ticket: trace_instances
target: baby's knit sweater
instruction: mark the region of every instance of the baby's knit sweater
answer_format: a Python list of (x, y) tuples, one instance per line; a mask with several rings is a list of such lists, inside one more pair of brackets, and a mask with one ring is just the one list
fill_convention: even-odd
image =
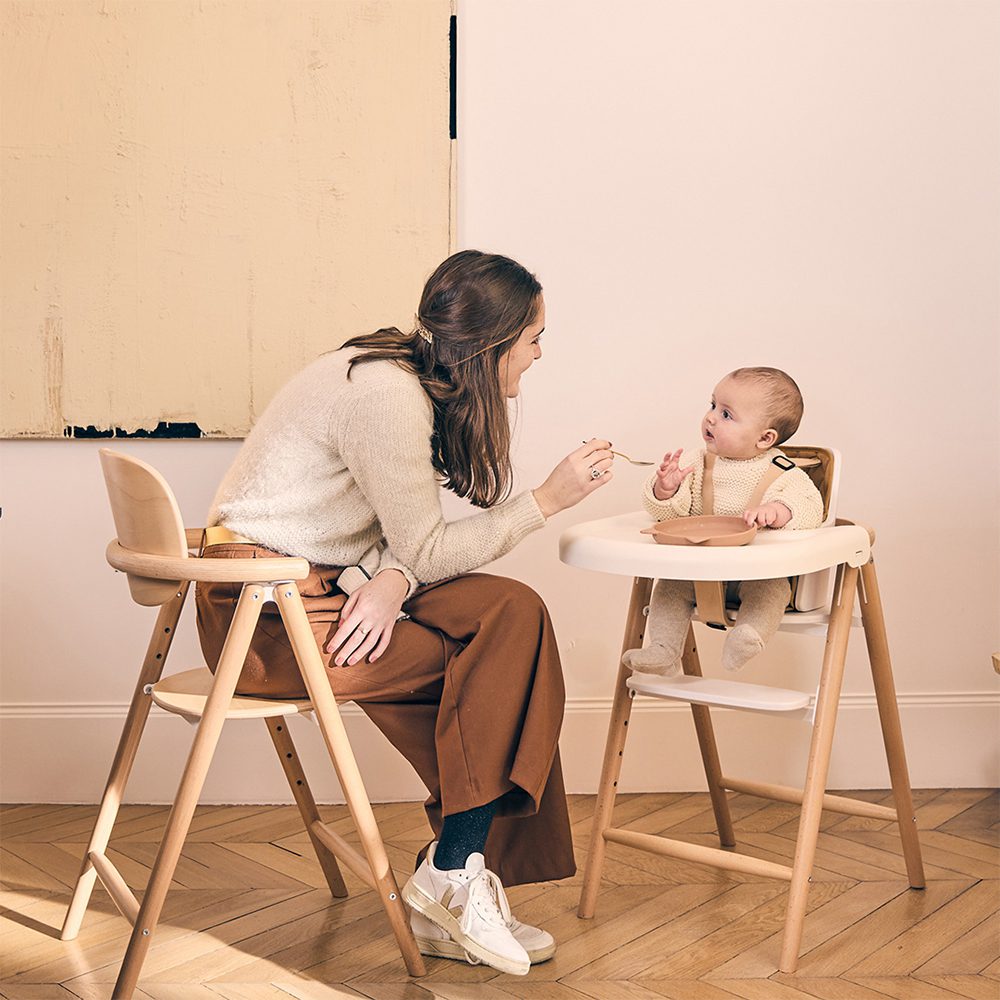
[(546, 522), (530, 490), (464, 519), (446, 523), (442, 513), (439, 481), (432, 464), (433, 405), (416, 377), (388, 359), (358, 364), (347, 379), (347, 363), (357, 352), (350, 349), (327, 353), (301, 371), (280, 390), (250, 432), (216, 494), (207, 523), (220, 524), (276, 552), (302, 557), (317, 565), (355, 565), (374, 545), (380, 549), (378, 569), (397, 568), (407, 577), (411, 593), (419, 583), (430, 583), (472, 570), (503, 555)]
[[(714, 512), (718, 515), (739, 516), (746, 510), (757, 485), (775, 457), (783, 454), (779, 449), (773, 448), (752, 459), (740, 460), (717, 457), (713, 470)], [(783, 473), (767, 488), (761, 503), (779, 501), (787, 506), (793, 515), (784, 527), (788, 529), (818, 528), (823, 519), (823, 501), (818, 489), (806, 473), (797, 468)], [(643, 486), (643, 501), (645, 509), (658, 521), (702, 514), (702, 492), (705, 464), (705, 448), (684, 452), (680, 460), (680, 469), (694, 464), (694, 470), (682, 483), (673, 497), (663, 502), (654, 496), (655, 473)]]

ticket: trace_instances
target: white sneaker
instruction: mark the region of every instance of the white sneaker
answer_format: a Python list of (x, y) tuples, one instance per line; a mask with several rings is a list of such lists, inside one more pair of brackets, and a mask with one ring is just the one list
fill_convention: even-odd
[(514, 936), (509, 925), (512, 918), (502, 884), (497, 876), (485, 868), (485, 859), (480, 852), (469, 856), (464, 869), (440, 871), (432, 865), (436, 843), (431, 846), (425, 859), (404, 886), (402, 896), (412, 909), (426, 917), (449, 936), (453, 942), (472, 958), (504, 972), (516, 975), (527, 975), (531, 965), (527, 951)]
[[(478, 959), (473, 958), (443, 930), (416, 910), (411, 910), (411, 928), (421, 953), (427, 956), (445, 958), (479, 964)], [(552, 958), (556, 950), (556, 944), (552, 935), (540, 928), (525, 924), (513, 917), (507, 925), (512, 934), (525, 950), (532, 965), (542, 963)]]

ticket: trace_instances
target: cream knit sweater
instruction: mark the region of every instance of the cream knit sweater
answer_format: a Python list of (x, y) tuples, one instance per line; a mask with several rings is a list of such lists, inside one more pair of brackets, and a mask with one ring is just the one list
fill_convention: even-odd
[[(739, 516), (746, 510), (755, 489), (774, 457), (783, 454), (779, 449), (773, 448), (752, 459), (744, 460), (717, 458), (713, 475), (714, 497), (714, 514)], [(780, 501), (790, 509), (793, 518), (783, 527), (787, 529), (818, 528), (823, 519), (823, 503), (819, 491), (805, 472), (796, 468), (783, 473), (767, 489), (762, 502)], [(658, 521), (702, 514), (702, 494), (705, 449), (684, 452), (680, 460), (681, 469), (694, 464), (694, 470), (682, 483), (674, 497), (665, 501), (658, 500), (653, 493), (655, 474), (643, 486), (643, 501), (645, 509)]]
[(357, 365), (347, 380), (347, 363), (356, 351), (348, 349), (325, 354), (296, 375), (280, 390), (250, 432), (215, 496), (208, 523), (221, 525), (277, 552), (298, 556), (320, 565), (354, 565), (375, 546), (379, 551), (378, 569), (397, 568), (407, 576), (411, 593), (419, 583), (430, 583), (472, 570), (503, 555), (545, 521), (531, 491), (525, 491), (492, 508), (450, 523), (443, 520), (439, 483), (431, 462), (432, 404), (415, 376), (386, 359)]

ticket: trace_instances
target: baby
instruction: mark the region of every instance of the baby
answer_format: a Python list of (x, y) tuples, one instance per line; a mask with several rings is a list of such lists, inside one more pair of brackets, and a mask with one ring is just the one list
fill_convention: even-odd
[[(794, 435), (802, 418), (803, 402), (798, 386), (788, 374), (774, 368), (754, 367), (733, 370), (716, 386), (700, 429), (706, 446), (694, 452), (670, 452), (643, 490), (644, 505), (657, 521), (701, 514), (740, 516), (750, 525), (777, 529), (817, 528), (823, 520), (823, 501), (814, 483), (775, 447)], [(692, 582), (659, 580), (653, 589), (647, 625), (649, 646), (625, 652), (623, 662), (634, 671), (672, 675), (680, 670), (680, 658), (696, 600)], [(760, 651), (778, 627), (791, 595), (789, 581), (785, 579), (745, 581), (739, 585), (740, 604), (735, 626), (727, 632), (722, 659), (725, 669), (737, 670)]]

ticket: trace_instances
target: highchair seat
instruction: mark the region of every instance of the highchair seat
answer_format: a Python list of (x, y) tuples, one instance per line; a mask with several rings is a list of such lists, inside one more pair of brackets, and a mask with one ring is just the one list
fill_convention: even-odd
[(737, 547), (666, 546), (657, 544), (652, 537), (640, 532), (650, 524), (650, 516), (640, 511), (582, 523), (567, 529), (560, 538), (560, 558), (564, 563), (588, 570), (646, 578), (703, 581), (774, 579), (807, 574), (845, 563), (853, 567), (863, 566), (870, 559), (871, 543), (868, 531), (859, 525), (842, 525), (794, 531), (760, 530), (750, 544)]
[[(150, 692), (153, 702), (165, 711), (191, 719), (201, 719), (215, 678), (207, 668), (202, 667), (171, 675), (162, 679), (153, 685)], [(307, 713), (314, 709), (310, 700), (283, 700), (235, 695), (231, 698), (225, 719), (259, 719)]]

